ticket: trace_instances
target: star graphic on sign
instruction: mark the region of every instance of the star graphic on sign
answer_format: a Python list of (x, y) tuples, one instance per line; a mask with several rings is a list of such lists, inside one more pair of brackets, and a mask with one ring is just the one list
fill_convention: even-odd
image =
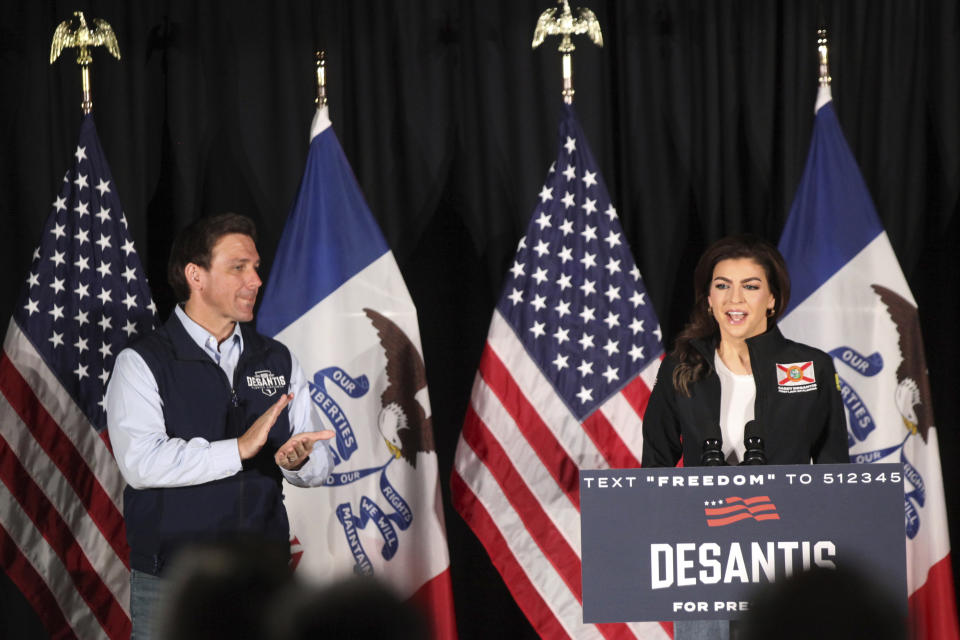
[(25, 311), (27, 311), (29, 316), (31, 316), (35, 313), (39, 311), (38, 302), (28, 298), (28, 302), (24, 307)]
[(563, 247), (559, 253), (558, 256), (563, 264), (565, 264), (569, 261), (573, 259), (572, 254), (572, 249), (569, 247)]
[(134, 246), (132, 240), (128, 239), (123, 243), (121, 249), (127, 257), (128, 255), (134, 251)]
[(28, 276), (27, 281), (29, 288), (39, 285), (39, 274), (31, 272)]
[(619, 353), (619, 347), (617, 342), (609, 338), (603, 349), (607, 354), (608, 357), (612, 357), (614, 354)]
[(541, 284), (548, 279), (548, 273), (546, 269), (541, 267), (538, 267), (534, 274), (530, 277), (537, 281), (538, 284)]
[(564, 171), (562, 172), (568, 181), (575, 179), (576, 173), (574, 165), (568, 165)]
[(64, 289), (64, 279), (54, 277), (53, 281), (50, 284), (50, 288), (53, 289), (55, 294), (61, 293)]
[(136, 297), (133, 295), (128, 293), (125, 297), (122, 303), (126, 307), (128, 311), (137, 306)]
[(596, 265), (595, 255), (585, 251), (584, 256), (580, 261), (582, 265), (583, 264), (585, 269), (595, 267)]
[(87, 369), (89, 368), (85, 365), (78, 363), (78, 367), (73, 371), (77, 376), (79, 381), (88, 376)]
[(611, 257), (608, 262), (605, 268), (611, 276), (616, 273), (620, 271), (620, 260), (615, 260)]
[(101, 206), (100, 211), (95, 215), (100, 221), (101, 225), (107, 222), (110, 218), (110, 209), (105, 207)]
[(585, 350), (594, 347), (594, 335), (584, 332), (580, 339), (578, 341), (581, 347), (581, 350)]
[(58, 196), (52, 206), (54, 206), (58, 212), (61, 211), (66, 210), (66, 201), (64, 197)]
[(619, 316), (612, 311), (610, 311), (604, 321), (607, 325), (610, 330), (615, 326), (619, 326)]
[(100, 274), (101, 278), (104, 278), (111, 274), (110, 266), (108, 262), (101, 262), (96, 269)]
[(552, 199), (552, 188), (549, 188), (545, 185), (544, 185), (539, 195), (540, 201), (544, 203), (548, 200)]
[(580, 316), (585, 324), (595, 319), (594, 315), (595, 309), (591, 307), (585, 306), (578, 315)]
[(522, 302), (523, 298), (522, 292), (518, 289), (513, 289), (511, 294), (508, 296), (514, 306), (519, 303)]
[(565, 208), (569, 208), (575, 204), (575, 195), (569, 192), (565, 192), (564, 198), (563, 196), (562, 201), (563, 205), (564, 203)]
[(74, 264), (78, 269), (81, 274), (87, 269), (89, 268), (88, 261), (89, 263), (89, 258), (85, 256), (80, 256)]
[(89, 323), (88, 316), (88, 312), (86, 311), (80, 310), (74, 318), (77, 323), (79, 327), (83, 327), (85, 325)]
[(568, 154), (572, 154), (576, 147), (576, 142), (574, 138), (568, 136), (564, 145), (568, 153)]
[(89, 209), (88, 211), (89, 203), (85, 202), (78, 201), (78, 202), (74, 210), (82, 220), (83, 215), (89, 215)]
[(128, 338), (133, 335), (137, 333), (135, 325), (131, 320), (127, 320), (122, 330), (126, 333)]
[(582, 360), (580, 365), (576, 368), (580, 372), (581, 378), (593, 374), (593, 362), (586, 360)]
[(534, 335), (535, 339), (545, 335), (545, 323), (535, 321), (533, 325), (530, 330)]
[(612, 384), (619, 376), (618, 372), (613, 366), (608, 366), (605, 371), (602, 375), (606, 380), (608, 384)]
[(78, 174), (77, 178), (74, 181), (78, 188), (78, 190), (82, 190), (83, 188), (88, 187), (87, 180), (87, 174)]
[(596, 230), (596, 226), (586, 225), (581, 234), (583, 236), (585, 241), (589, 241), (597, 239)]
[(595, 285), (595, 281), (587, 279), (585, 279), (583, 284), (580, 287), (581, 291), (583, 292), (584, 296), (590, 295), (596, 292)]
[(552, 364), (557, 367), (558, 370), (561, 370), (567, 367), (568, 356), (557, 354), (556, 358), (553, 360)]
[(536, 224), (540, 226), (540, 230), (542, 231), (546, 228), (552, 226), (550, 220), (550, 216), (545, 212), (541, 212), (541, 215), (536, 219)]
[(630, 299), (630, 300), (634, 307), (639, 307), (637, 306), (645, 305), (645, 301), (644, 298), (645, 294), (635, 290)]
[(558, 314), (561, 319), (566, 315), (570, 314), (569, 306), (570, 308), (570, 302), (565, 301), (561, 300), (554, 309)]
[(61, 333), (53, 332), (53, 333), (49, 340), (52, 344), (52, 347), (55, 348), (64, 345), (63, 338), (63, 334)]
[(85, 148), (78, 145), (77, 149), (74, 155), (76, 156), (78, 163), (85, 159), (86, 159)]
[(615, 300), (620, 299), (620, 287), (616, 287), (611, 284), (608, 288), (604, 295), (608, 298), (608, 301), (612, 303)]
[(81, 354), (88, 349), (87, 344), (87, 339), (79, 336), (77, 342), (73, 345), (79, 350), (77, 351)]
[(538, 255), (538, 257), (542, 257), (547, 254), (549, 254), (549, 245), (545, 240), (540, 240), (534, 250)]
[(101, 330), (105, 333), (112, 328), (112, 323), (110, 317), (105, 315), (101, 317), (101, 320), (97, 323), (101, 328)]
[(510, 270), (514, 278), (517, 278), (523, 275), (525, 270), (525, 265), (519, 261), (515, 261), (513, 265)]
[(629, 325), (631, 330), (634, 335), (643, 331), (643, 319), (634, 318)]
[(62, 319), (64, 315), (62, 310), (64, 309), (62, 305), (54, 305), (52, 309), (48, 313), (52, 316), (54, 321)]
[(573, 232), (573, 224), (572, 220), (566, 219), (559, 227), (565, 237)]
[(635, 362), (643, 357), (643, 347), (638, 345), (632, 345), (628, 353), (629, 353), (632, 362)]
[(100, 299), (102, 304), (106, 304), (111, 301), (111, 292), (106, 288), (102, 288), (102, 292), (95, 297)]
[(587, 198), (582, 206), (583, 210), (584, 210), (586, 215), (590, 215), (596, 211), (596, 200), (594, 199)]
[(592, 390), (585, 387), (581, 385), (580, 391), (575, 396), (582, 402), (580, 403), (585, 403), (592, 400)]
[(596, 176), (596, 172), (585, 171), (584, 175), (582, 179), (585, 184), (587, 188), (597, 184)]
[(557, 284), (561, 291), (571, 287), (572, 285), (571, 281), (572, 277), (570, 274), (563, 274), (558, 278)]
[(546, 297), (542, 295), (536, 294), (534, 300), (530, 303), (536, 311), (541, 311), (546, 305)]
[(100, 193), (101, 198), (105, 193), (110, 193), (109, 183), (102, 179), (100, 179), (98, 184), (96, 188)]

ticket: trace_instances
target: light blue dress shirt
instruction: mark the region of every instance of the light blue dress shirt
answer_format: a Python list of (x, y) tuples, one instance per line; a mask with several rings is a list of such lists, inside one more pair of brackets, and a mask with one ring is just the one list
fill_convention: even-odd
[[(237, 438), (210, 442), (200, 437), (188, 440), (170, 437), (166, 431), (157, 383), (151, 371), (141, 356), (128, 347), (118, 355), (106, 392), (107, 422), (111, 445), (121, 473), (128, 484), (137, 489), (198, 485), (234, 475), (242, 469)], [(216, 337), (194, 321), (178, 305), (174, 312), (192, 339), (226, 374), (231, 381), (244, 346), (239, 324), (235, 325), (233, 334), (218, 346)], [(287, 407), (292, 435), (324, 429), (312, 403), (304, 374), (297, 360), (291, 352), (291, 372), (289, 388), (294, 397)], [(303, 487), (322, 485), (333, 465), (328, 440), (316, 442), (310, 456), (298, 471), (290, 471), (279, 467), (284, 477), (292, 484)]]

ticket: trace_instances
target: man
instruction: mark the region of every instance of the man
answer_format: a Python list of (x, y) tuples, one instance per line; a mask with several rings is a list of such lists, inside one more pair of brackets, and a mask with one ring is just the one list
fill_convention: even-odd
[(153, 607), (165, 587), (161, 576), (173, 556), (188, 543), (217, 541), (247, 534), (287, 546), (289, 527), (282, 497), (281, 477), (298, 486), (321, 486), (333, 465), (328, 442), (334, 432), (320, 429), (300, 366), (284, 345), (255, 332), (250, 323), (261, 282), (254, 224), (248, 218), (230, 213), (198, 219), (178, 236), (171, 251), (168, 278), (180, 302), (164, 325), (119, 353), (106, 393), (108, 432), (118, 466), (128, 485), (124, 494), (124, 511), (130, 554), (132, 638), (149, 637)]

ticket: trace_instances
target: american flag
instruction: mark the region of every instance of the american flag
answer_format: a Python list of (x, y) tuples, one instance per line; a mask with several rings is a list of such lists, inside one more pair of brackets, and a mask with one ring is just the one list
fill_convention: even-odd
[(72, 164), (53, 203), (20, 298), (7, 329), (0, 366), (0, 565), (35, 609), (51, 637), (127, 638), (130, 632), (128, 551), (122, 514), (123, 483), (107, 442), (104, 394), (115, 356), (131, 338), (154, 327), (155, 308), (90, 114), (83, 117)]
[(515, 599), (539, 634), (546, 638), (668, 638), (659, 623), (582, 624), (578, 470), (640, 466), (642, 419), (663, 352), (659, 325), (607, 191), (572, 107), (564, 104), (557, 159), (550, 169), (525, 236), (521, 239), (501, 297), (494, 312), (458, 445), (451, 482), (455, 507), (479, 537)]

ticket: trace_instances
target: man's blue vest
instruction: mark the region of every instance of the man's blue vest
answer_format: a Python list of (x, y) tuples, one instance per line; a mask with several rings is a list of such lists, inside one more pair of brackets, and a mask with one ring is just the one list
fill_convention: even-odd
[[(288, 543), (289, 527), (281, 489), (281, 473), (272, 456), (291, 434), (287, 411), (283, 411), (271, 431), (267, 443), (255, 458), (243, 461), (243, 471), (229, 477), (199, 485), (172, 488), (134, 489), (128, 486), (124, 493), (124, 511), (132, 568), (158, 575), (178, 548), (187, 543), (212, 541), (242, 535), (257, 535), (271, 541)], [(199, 437), (211, 442), (238, 437), (290, 387), (291, 358), (286, 346), (255, 332), (252, 327), (241, 325), (244, 347), (231, 382), (223, 371), (191, 338), (174, 313), (167, 323), (131, 346), (147, 363), (157, 382), (168, 436), (186, 440)]]

